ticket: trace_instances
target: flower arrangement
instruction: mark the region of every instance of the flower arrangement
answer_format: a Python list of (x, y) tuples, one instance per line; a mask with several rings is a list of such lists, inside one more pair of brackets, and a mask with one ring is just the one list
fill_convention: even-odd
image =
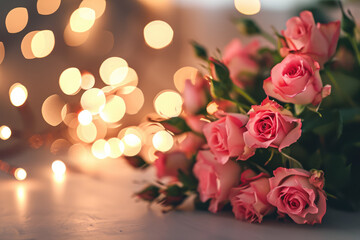
[[(157, 202), (170, 209), (176, 208), (192, 195), (195, 207), (215, 213), (230, 206), (237, 219), (261, 223), (266, 216), (291, 219), (298, 224), (320, 224), (327, 210), (327, 204), (345, 209), (356, 210), (360, 205), (359, 146), (360, 94), (360, 56), (355, 22), (350, 12), (346, 13), (342, 8), (342, 22), (316, 23), (311, 11), (305, 11), (287, 21), (286, 28), (279, 33), (275, 31), (276, 39), (271, 37), (249, 19), (237, 19), (235, 23), (242, 33), (249, 35), (263, 35), (274, 44), (274, 48), (264, 47), (256, 40), (244, 47), (238, 38), (230, 42), (221, 56), (209, 57), (206, 49), (196, 42), (192, 43), (197, 56), (204, 61), (208, 73), (185, 80), (183, 93), (183, 111), (180, 116), (167, 119), (149, 119), (160, 123), (177, 137), (181, 136), (183, 140), (167, 152), (157, 152), (154, 164), (159, 181), (147, 186), (135, 195), (149, 202)], [(146, 162), (138, 160), (136, 166), (142, 166)]]

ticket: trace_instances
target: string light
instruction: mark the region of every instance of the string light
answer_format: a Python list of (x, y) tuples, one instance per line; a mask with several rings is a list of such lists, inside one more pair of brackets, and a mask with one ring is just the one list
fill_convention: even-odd
[(85, 125), (89, 125), (92, 121), (92, 115), (90, 111), (86, 110), (82, 110), (78, 115), (78, 119), (80, 124)]
[(234, 0), (234, 4), (236, 9), (241, 13), (247, 15), (252, 15), (256, 14), (260, 11), (261, 7), (261, 5), (260, 0)]
[(11, 129), (8, 126), (4, 125), (0, 127), (0, 137), (2, 140), (6, 140), (10, 138), (12, 133)]
[(37, 10), (40, 15), (48, 15), (52, 14), (57, 11), (60, 6), (61, 2), (61, 0), (37, 0)]
[(167, 23), (158, 19), (147, 24), (144, 29), (144, 34), (145, 42), (152, 48), (156, 49), (160, 49), (165, 47), (169, 45), (172, 41), (174, 33), (170, 25)]
[(85, 7), (81, 7), (81, 8), (76, 9), (72, 14), (70, 18), (70, 27), (73, 32), (85, 32), (89, 30), (94, 25), (95, 21), (95, 12), (93, 9)]
[(154, 135), (152, 139), (153, 146), (158, 150), (164, 152), (169, 151), (172, 147), (174, 143), (174, 141), (172, 135), (168, 132), (164, 130), (163, 130), (161, 131), (160, 131), (155, 134)]
[(24, 104), (27, 99), (28, 95), (28, 93), (26, 87), (19, 83), (15, 83), (10, 87), (9, 94), (11, 103), (15, 106), (18, 107)]
[(17, 168), (14, 173), (14, 177), (18, 180), (20, 181), (25, 180), (27, 176), (27, 172), (22, 168)]
[(52, 126), (56, 126), (60, 124), (62, 121), (62, 110), (65, 106), (65, 102), (61, 99), (61, 97), (56, 94), (50, 96), (43, 102), (41, 110), (43, 118), (48, 124)]
[(9, 33), (17, 33), (23, 30), (26, 26), (28, 22), (28, 12), (26, 8), (22, 7), (18, 7), (13, 9), (7, 14), (5, 21), (5, 24), (6, 28)]
[(55, 38), (54, 33), (50, 30), (41, 30), (43, 31), (36, 32), (31, 41), (31, 49), (34, 56), (38, 58), (43, 58), (47, 56), (51, 53), (54, 48), (55, 44)]
[(53, 173), (57, 176), (61, 176), (65, 174), (66, 170), (66, 165), (60, 160), (55, 160), (52, 164), (51, 168), (52, 168)]
[(166, 90), (160, 93), (155, 97), (154, 104), (155, 109), (158, 114), (166, 118), (176, 117), (180, 115), (182, 111), (182, 106), (183, 102), (182, 98), (180, 94), (174, 91), (170, 90)]
[(80, 90), (81, 86), (81, 73), (78, 68), (72, 67), (63, 71), (60, 76), (59, 80), (59, 84), (61, 89), (65, 94), (70, 95), (74, 95)]

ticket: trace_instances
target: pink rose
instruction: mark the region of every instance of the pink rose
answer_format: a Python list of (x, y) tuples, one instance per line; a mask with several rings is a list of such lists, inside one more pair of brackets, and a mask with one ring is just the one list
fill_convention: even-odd
[(179, 150), (185, 153), (189, 156), (191, 156), (195, 154), (205, 142), (205, 139), (202, 137), (197, 135), (192, 132), (187, 132), (180, 136), (178, 148), (179, 148)]
[(243, 114), (228, 114), (217, 121), (206, 124), (203, 130), (205, 136), (208, 144), (210, 148), (216, 157), (217, 161), (222, 164), (225, 164), (232, 157), (233, 157), (239, 160), (246, 160), (254, 154), (255, 150), (248, 147), (244, 142), (243, 135), (246, 130), (245, 125), (247, 123), (248, 117)]
[(161, 152), (157, 152), (154, 154), (158, 157), (157, 158), (154, 163), (155, 169), (156, 167), (157, 176), (158, 178), (162, 178), (166, 176), (177, 178), (178, 174), (178, 170), (183, 170), (181, 171), (187, 172), (189, 169), (190, 165), (190, 161), (185, 154), (185, 153), (179, 151), (175, 151), (173, 152), (169, 152), (165, 153)]
[(267, 197), (268, 202), (277, 208), (279, 212), (289, 215), (297, 224), (311, 224), (320, 223), (326, 211), (326, 195), (322, 188), (323, 184), (320, 184), (320, 188), (318, 184), (313, 185), (310, 180), (312, 176), (311, 173), (302, 169), (288, 169), (280, 167), (274, 171), (274, 177), (269, 179), (271, 189)]
[(297, 140), (301, 135), (301, 120), (292, 116), (291, 112), (285, 109), (277, 103), (266, 98), (260, 105), (251, 106), (253, 107), (249, 112), (249, 120), (246, 126), (247, 130), (244, 134), (244, 140), (247, 145), (252, 148), (266, 148), (271, 147), (278, 148), (279, 151), (297, 141)]
[(263, 173), (256, 175), (254, 171), (248, 169), (242, 173), (241, 178), (241, 183), (238, 187), (232, 188), (230, 194), (230, 198), (231, 204), (233, 208), (233, 212), (236, 218), (240, 220), (245, 220), (252, 223), (255, 222), (261, 223), (264, 216), (268, 215), (274, 211), (274, 207), (268, 203), (267, 199), (267, 195), (270, 190), (269, 180), (267, 175)]
[(185, 120), (187, 124), (192, 130), (196, 132), (201, 133), (203, 132), (203, 129), (206, 124), (210, 122), (208, 119), (207, 119), (202, 115), (195, 115), (197, 116), (187, 115), (189, 116), (185, 116)]
[(207, 103), (206, 88), (207, 90), (206, 84), (208, 84), (205, 80), (197, 81), (194, 85), (189, 78), (185, 82), (185, 86), (184, 90), (182, 94), (184, 100), (183, 107), (185, 112), (190, 115), (195, 115), (202, 108), (204, 108)]
[(216, 160), (214, 155), (209, 151), (200, 151), (197, 156), (196, 162), (193, 169), (194, 174), (199, 182), (198, 187), (198, 191), (200, 195), (200, 201), (205, 202), (210, 199), (211, 199), (209, 210), (214, 213), (218, 211), (224, 204), (225, 202), (229, 200), (229, 195), (231, 188), (239, 184), (240, 178), (241, 169), (239, 165), (232, 161), (228, 161), (225, 165), (221, 164)]
[(223, 59), (224, 64), (228, 67), (230, 73), (230, 77), (234, 84), (242, 88), (246, 85), (246, 81), (250, 80), (245, 78), (247, 77), (241, 76), (242, 73), (249, 74), (249, 73), (253, 75), (257, 74), (259, 67), (257, 63), (254, 59), (260, 46), (259, 41), (255, 40), (248, 44), (249, 45), (244, 46), (239, 39), (233, 39), (225, 48), (224, 52)]
[(282, 31), (282, 35), (286, 38), (287, 47), (285, 47), (280, 51), (283, 56), (287, 54), (290, 51), (296, 51), (304, 54), (309, 55), (319, 62), (321, 66), (331, 58), (335, 53), (340, 33), (340, 21), (331, 22), (326, 24), (315, 23), (312, 13), (309, 11), (304, 11), (300, 13), (300, 17), (293, 17), (287, 21), (286, 26), (287, 27), (285, 31)]
[(263, 86), (264, 90), (267, 95), (275, 98), (283, 102), (286, 102), (303, 105), (312, 103), (315, 106), (319, 104), (321, 100), (330, 94), (331, 90), (331, 86), (329, 85), (323, 86), (319, 71), (320, 68), (317, 62), (314, 62), (309, 56), (291, 54), (284, 58), (282, 62), (274, 66), (271, 71), (271, 76), (263, 82)]

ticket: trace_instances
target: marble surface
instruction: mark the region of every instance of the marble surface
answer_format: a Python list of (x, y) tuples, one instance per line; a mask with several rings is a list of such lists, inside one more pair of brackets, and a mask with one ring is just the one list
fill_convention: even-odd
[(134, 190), (140, 189), (146, 179), (152, 179), (151, 169), (146, 172), (134, 171), (121, 160), (99, 160), (96, 170), (76, 171), (70, 168), (63, 180), (56, 180), (51, 172), (51, 163), (54, 159), (53, 155), (48, 154), (46, 150), (32, 150), (11, 159), (13, 165), (23, 165), (28, 171), (29, 178), (22, 182), (16, 181), (9, 176), (1, 173), (0, 178), (0, 239), (5, 240), (28, 239), (150, 239), (293, 239), (360, 239), (360, 214), (343, 212), (331, 209), (327, 212), (322, 225), (310, 226), (279, 222), (268, 220), (261, 224), (250, 224), (235, 220), (230, 213), (213, 214), (199, 211), (176, 211), (165, 214), (156, 206), (149, 207), (147, 203), (136, 201), (133, 197)]

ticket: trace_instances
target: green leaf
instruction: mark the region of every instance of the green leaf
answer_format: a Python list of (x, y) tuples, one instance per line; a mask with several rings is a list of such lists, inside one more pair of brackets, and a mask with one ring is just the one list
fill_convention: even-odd
[(203, 60), (207, 61), (208, 59), (208, 55), (206, 49), (201, 45), (194, 41), (191, 41), (191, 45), (193, 46), (196, 56)]
[(302, 105), (296, 104), (294, 105), (295, 113), (298, 117), (305, 109), (306, 105)]
[(349, 9), (347, 14), (346, 14), (342, 4), (340, 0), (339, 3), (338, 1), (342, 14), (341, 29), (346, 33), (353, 37), (355, 33), (356, 23), (355, 24), (354, 18), (351, 13)]
[(161, 121), (160, 122), (165, 128), (177, 135), (186, 132), (191, 131), (190, 127), (189, 127), (184, 119), (180, 117), (174, 117), (169, 119)]
[(244, 35), (254, 35), (261, 34), (262, 32), (262, 31), (258, 25), (252, 20), (247, 18), (237, 18), (239, 19), (234, 19), (233, 21), (235, 24), (239, 32)]
[(224, 87), (229, 90), (231, 89), (232, 83), (230, 76), (229, 70), (225, 64), (213, 58), (210, 58), (210, 62), (214, 65), (217, 81), (218, 80), (223, 83)]
[(229, 95), (228, 89), (220, 82), (215, 80), (211, 80), (211, 90), (210, 88), (212, 95), (216, 98), (221, 98), (229, 100), (231, 100), (230, 96)]

